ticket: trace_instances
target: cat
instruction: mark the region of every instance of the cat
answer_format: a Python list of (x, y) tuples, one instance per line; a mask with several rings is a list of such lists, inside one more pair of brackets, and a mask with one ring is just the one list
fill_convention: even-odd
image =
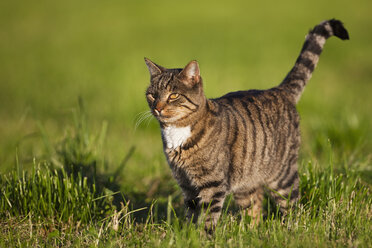
[(258, 223), (260, 218), (264, 191), (266, 191), (278, 205), (284, 214), (300, 198), (297, 163), (300, 140), (299, 115), (295, 106), (301, 95), (316, 66), (326, 40), (333, 35), (347, 41), (349, 36), (341, 21), (332, 19), (315, 26), (307, 35), (303, 46), (294, 66), (279, 86), (266, 90), (253, 90), (232, 92), (215, 99), (207, 99), (203, 92), (203, 85), (199, 66), (196, 61), (191, 61), (182, 69), (167, 69), (145, 58), (151, 78), (146, 93), (147, 101), (152, 113), (160, 123), (164, 152), (174, 177), (182, 190), (188, 219), (196, 223), (200, 214), (205, 212), (205, 228), (209, 230), (215, 226), (220, 216), (225, 197), (232, 192), (236, 203), (252, 217), (253, 222)]

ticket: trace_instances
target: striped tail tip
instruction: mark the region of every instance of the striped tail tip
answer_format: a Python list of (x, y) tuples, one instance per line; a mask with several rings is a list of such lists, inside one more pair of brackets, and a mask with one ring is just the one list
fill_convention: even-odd
[(309, 31), (299, 57), (298, 57), (294, 66), (283, 81), (279, 86), (279, 87), (284, 89), (288, 91), (293, 97), (294, 102), (297, 103), (301, 95), (317, 64), (325, 43), (328, 38), (335, 36), (343, 40), (348, 40), (349, 36), (348, 32), (343, 25), (341, 21), (335, 19), (331, 19), (322, 22)]
[(349, 36), (348, 32), (345, 28), (342, 22), (338, 20), (334, 19), (329, 20), (330, 27), (332, 27), (333, 35), (343, 40), (349, 40)]

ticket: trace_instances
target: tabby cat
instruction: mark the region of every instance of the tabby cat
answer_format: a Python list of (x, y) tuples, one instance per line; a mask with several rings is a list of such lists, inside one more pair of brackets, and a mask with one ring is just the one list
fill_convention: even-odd
[(349, 38), (348, 33), (340, 21), (333, 19), (321, 23), (309, 32), (299, 56), (294, 66), (279, 86), (266, 90), (253, 90), (233, 92), (216, 99), (207, 99), (204, 94), (198, 63), (193, 60), (182, 69), (166, 69), (145, 58), (151, 77), (151, 82), (146, 92), (147, 100), (152, 113), (160, 123), (164, 152), (174, 176), (183, 192), (188, 218), (196, 222), (200, 213), (206, 213), (206, 228), (214, 227), (220, 215), (226, 195), (232, 193), (237, 204), (253, 217), (253, 221), (258, 221), (261, 211), (264, 190), (268, 192), (284, 213), (299, 197), (299, 179), (297, 167), (298, 152), (300, 143), (299, 116), (295, 106), (301, 95), (316, 66), (326, 40), (333, 35), (345, 40)]

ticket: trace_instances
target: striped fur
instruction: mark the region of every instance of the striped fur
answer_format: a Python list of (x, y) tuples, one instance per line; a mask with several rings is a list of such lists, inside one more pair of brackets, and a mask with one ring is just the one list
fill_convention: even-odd
[(167, 69), (145, 59), (151, 75), (151, 83), (146, 92), (147, 99), (152, 112), (161, 125), (164, 151), (171, 169), (184, 194), (188, 218), (196, 222), (203, 209), (208, 209), (206, 219), (206, 227), (210, 228), (215, 225), (220, 215), (225, 197), (233, 192), (236, 203), (257, 221), (260, 215), (264, 189), (269, 189), (269, 193), (283, 212), (300, 197), (297, 161), (300, 143), (299, 117), (295, 106), (318, 61), (326, 39), (334, 35), (342, 39), (348, 39), (348, 34), (340, 21), (330, 20), (321, 23), (309, 32), (300, 54), (294, 66), (282, 83), (277, 87), (266, 90), (254, 90), (233, 92), (216, 99), (207, 99), (203, 92), (202, 80), (197, 62), (192, 60), (184, 69)]

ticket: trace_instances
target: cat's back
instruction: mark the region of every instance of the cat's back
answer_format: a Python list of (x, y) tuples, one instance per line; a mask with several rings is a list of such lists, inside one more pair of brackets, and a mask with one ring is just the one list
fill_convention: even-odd
[[(288, 93), (276, 87), (271, 89), (265, 90), (256, 90), (238, 91), (229, 93), (219, 98), (213, 99), (218, 105), (224, 109), (230, 109), (230, 111), (251, 114), (255, 113), (273, 117), (274, 118), (276, 114), (280, 120), (280, 116), (277, 114), (282, 114), (286, 112), (290, 112), (294, 115), (290, 117), (295, 117), (295, 115), (298, 115), (296, 109), (295, 104), (288, 95)], [(291, 121), (295, 121), (295, 119), (291, 119)], [(253, 110), (248, 112), (246, 112), (251, 109)]]

